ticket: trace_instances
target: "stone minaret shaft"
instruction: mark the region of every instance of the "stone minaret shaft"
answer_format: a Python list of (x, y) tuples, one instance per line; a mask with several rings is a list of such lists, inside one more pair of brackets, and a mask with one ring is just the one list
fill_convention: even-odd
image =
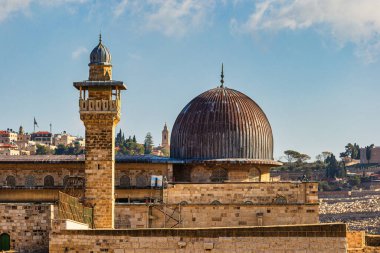
[(102, 45), (101, 38), (97, 47), (95, 47), (90, 56), (89, 73), (89, 80), (80, 82), (75, 82), (74, 85), (80, 92), (79, 104), (80, 110), (80, 117), (85, 126), (85, 146), (86, 150), (85, 161), (85, 204), (94, 207), (94, 228), (114, 228), (114, 212), (115, 196), (114, 192), (115, 158), (115, 126), (120, 120), (120, 91), (126, 89), (125, 85), (120, 81), (112, 81), (112, 73), (111, 56), (107, 48)]

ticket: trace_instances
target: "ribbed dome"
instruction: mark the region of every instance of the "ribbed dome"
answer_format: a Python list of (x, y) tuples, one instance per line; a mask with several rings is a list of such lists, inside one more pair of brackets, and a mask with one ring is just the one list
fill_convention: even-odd
[(107, 65), (111, 64), (111, 55), (107, 47), (106, 47), (102, 44), (101, 35), (99, 37), (99, 42), (97, 46), (93, 49), (90, 55), (90, 64), (88, 65), (94, 64), (103, 65)]
[(196, 97), (185, 106), (178, 116), (174, 124), (172, 132), (170, 153), (172, 158), (191, 159), (214, 159), (237, 158), (273, 160), (273, 138), (270, 124), (266, 116), (262, 110), (254, 101), (244, 94), (235, 90), (223, 87), (219, 87), (207, 91)]

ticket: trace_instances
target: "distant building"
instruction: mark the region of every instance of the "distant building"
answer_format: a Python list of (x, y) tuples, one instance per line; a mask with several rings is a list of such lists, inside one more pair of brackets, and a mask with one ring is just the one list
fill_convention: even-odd
[(0, 155), (1, 155), (9, 156), (20, 155), (20, 150), (19, 150), (17, 145), (13, 144), (0, 144)]
[(169, 131), (167, 127), (167, 125), (165, 122), (164, 128), (162, 132), (162, 140), (161, 145), (163, 148), (164, 149), (168, 151), (170, 150)]
[(370, 157), (369, 161), (367, 160), (366, 149), (367, 148), (360, 148), (360, 163), (363, 164), (380, 164), (380, 147), (378, 146), (376, 146), (372, 148), (370, 152)]
[(39, 143), (47, 145), (52, 145), (52, 139), (53, 141), (52, 134), (52, 133), (45, 131), (40, 131), (31, 134), (31, 140), (37, 142), (35, 143)]
[(68, 146), (73, 144), (77, 139), (77, 137), (66, 133), (66, 131), (65, 131), (61, 134), (55, 134), (53, 140), (53, 144), (56, 146), (61, 145)]
[(17, 141), (17, 133), (12, 131), (12, 129), (6, 129), (8, 130), (4, 130), (0, 131), (0, 143), (8, 144), (15, 143), (13, 142)]

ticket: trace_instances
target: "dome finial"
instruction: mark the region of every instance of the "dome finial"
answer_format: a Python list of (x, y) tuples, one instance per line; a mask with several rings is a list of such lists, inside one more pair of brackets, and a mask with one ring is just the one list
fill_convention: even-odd
[(224, 72), (223, 63), (222, 63), (221, 78), (220, 83), (221, 81), (221, 83), (220, 87), (223, 88), (224, 86)]
[(102, 40), (102, 36), (100, 31), (99, 36), (99, 44), (101, 44)]

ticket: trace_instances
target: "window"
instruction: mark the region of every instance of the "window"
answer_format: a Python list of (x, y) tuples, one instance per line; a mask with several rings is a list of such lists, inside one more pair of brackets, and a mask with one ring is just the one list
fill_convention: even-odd
[(212, 182), (222, 182), (226, 180), (228, 180), (228, 173), (226, 169), (219, 168), (217, 169), (212, 170), (211, 179)]
[(119, 186), (122, 188), (129, 188), (130, 186), (130, 177), (126, 175), (123, 175), (122, 177), (121, 175), (120, 182)]
[(34, 187), (35, 185), (35, 180), (34, 176), (30, 175), (28, 175), (25, 180), (25, 186), (28, 187)]
[(10, 235), (6, 233), (4, 233), (0, 235), (0, 251), (6, 251), (10, 250)]
[(54, 185), (54, 179), (51, 175), (47, 175), (44, 179), (44, 186), (47, 187), (53, 187)]
[(144, 175), (138, 175), (136, 178), (136, 187), (143, 188), (148, 186), (148, 181), (146, 176)]
[(16, 185), (16, 180), (14, 176), (7, 176), (6, 181), (6, 186), (15, 187)]
[(283, 196), (277, 196), (274, 200), (273, 202), (276, 204), (287, 204), (287, 199)]

